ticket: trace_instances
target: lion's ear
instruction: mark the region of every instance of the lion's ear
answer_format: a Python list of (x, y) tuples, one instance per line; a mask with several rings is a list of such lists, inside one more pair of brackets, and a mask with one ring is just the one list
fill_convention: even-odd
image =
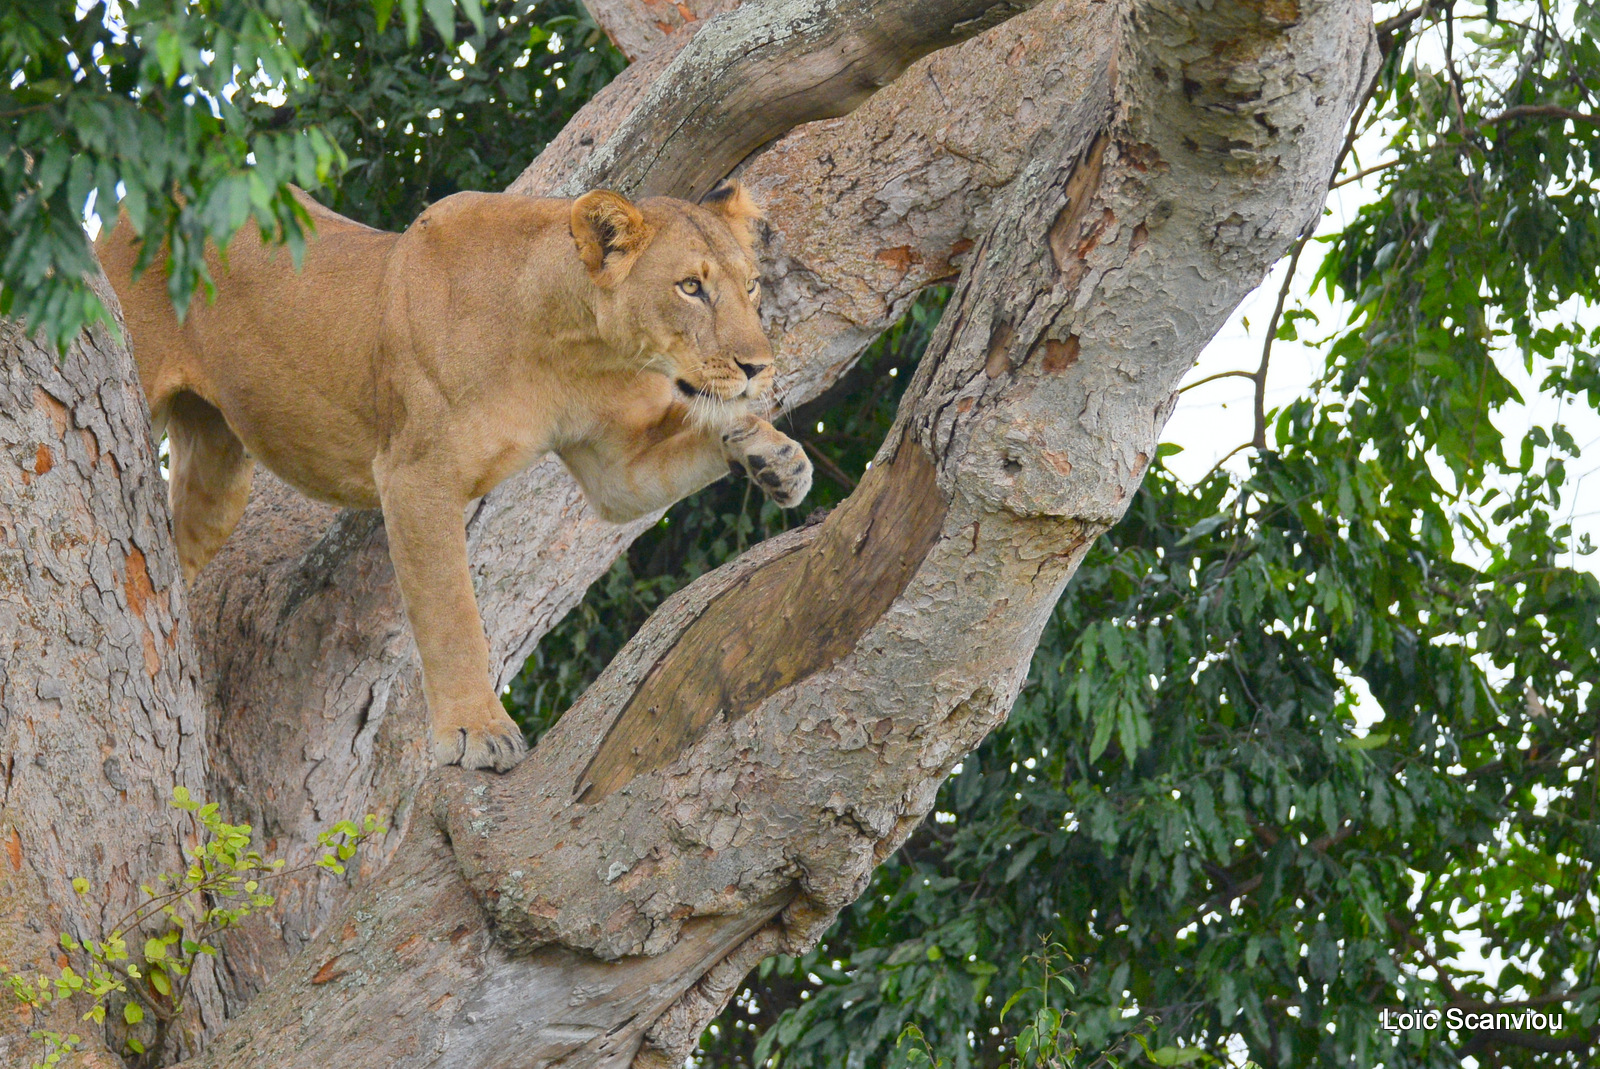
[(608, 288), (625, 278), (637, 258), (654, 236), (654, 228), (647, 223), (636, 206), (619, 194), (605, 190), (595, 190), (578, 198), (572, 205), (570, 226), (577, 252), (596, 283)]
[(747, 250), (753, 251), (759, 225), (763, 218), (763, 213), (740, 182), (727, 180), (701, 198), (700, 204), (720, 215)]

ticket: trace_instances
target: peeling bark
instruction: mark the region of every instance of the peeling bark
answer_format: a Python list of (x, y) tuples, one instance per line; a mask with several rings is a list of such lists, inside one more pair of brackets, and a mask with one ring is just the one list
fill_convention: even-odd
[(755, 150), (799, 124), (849, 113), (926, 53), (961, 42), (1034, 6), (1040, 0), (862, 0), (846, 7), (826, 0), (778, 0), (743, 6), (710, 22), (691, 39), (607, 142), (585, 160), (563, 186), (564, 196), (603, 185), (627, 194), (699, 197)]
[(592, 16), (613, 42), (631, 62), (636, 62), (656, 49), (664, 40), (685, 30), (692, 32), (704, 21), (739, 6), (740, 0), (591, 0), (586, 6)]

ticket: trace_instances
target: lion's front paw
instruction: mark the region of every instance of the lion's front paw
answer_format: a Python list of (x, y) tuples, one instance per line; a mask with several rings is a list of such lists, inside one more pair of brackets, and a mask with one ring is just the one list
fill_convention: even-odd
[(435, 759), (439, 765), (458, 765), (464, 768), (505, 772), (517, 766), (528, 753), (521, 729), (498, 705), (487, 716), (469, 723), (458, 721), (446, 724), (436, 724), (433, 733)]
[(810, 490), (814, 468), (800, 444), (784, 435), (763, 420), (753, 420), (751, 424), (731, 430), (724, 435), (724, 446), (732, 466), (748, 475), (768, 497), (781, 507), (788, 508), (797, 505)]

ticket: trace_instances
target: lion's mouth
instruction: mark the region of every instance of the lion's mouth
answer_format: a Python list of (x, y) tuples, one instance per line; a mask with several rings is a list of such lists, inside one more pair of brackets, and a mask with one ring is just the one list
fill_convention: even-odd
[(750, 384), (746, 384), (745, 388), (729, 397), (715, 390), (704, 387), (698, 387), (679, 377), (675, 382), (675, 387), (682, 396), (691, 401), (700, 398), (715, 402), (730, 403), (749, 400), (755, 396)]

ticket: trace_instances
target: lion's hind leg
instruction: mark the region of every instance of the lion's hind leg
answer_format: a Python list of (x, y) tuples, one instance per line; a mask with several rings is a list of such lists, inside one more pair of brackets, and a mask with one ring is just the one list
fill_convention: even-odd
[(224, 543), (239, 520), (247, 503), (254, 463), (217, 408), (187, 390), (171, 398), (163, 407), (168, 438), (170, 475), (169, 490), (175, 540), (186, 583), (191, 581)]

